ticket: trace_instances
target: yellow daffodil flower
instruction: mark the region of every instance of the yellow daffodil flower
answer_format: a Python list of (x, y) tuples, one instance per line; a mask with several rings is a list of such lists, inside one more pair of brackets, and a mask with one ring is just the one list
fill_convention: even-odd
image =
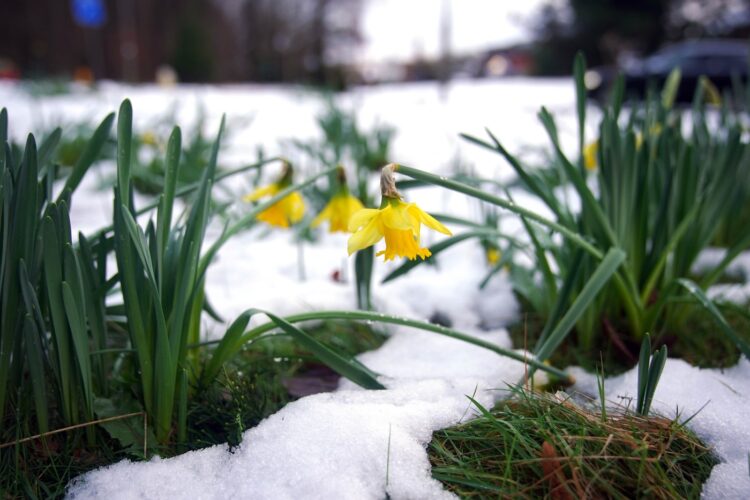
[(396, 198), (386, 199), (385, 206), (380, 209), (363, 209), (354, 214), (350, 219), (349, 230), (355, 233), (350, 238), (348, 242), (348, 255), (373, 245), (385, 237), (386, 249), (377, 253), (376, 256), (384, 255), (384, 260), (391, 260), (397, 257), (406, 257), (413, 261), (418, 256), (424, 259), (432, 255), (428, 248), (420, 247), (419, 242), (421, 223), (446, 235), (453, 234), (438, 221), (422, 210), (414, 203), (406, 203)]
[[(297, 192), (293, 192), (259, 214), (256, 219), (277, 227), (287, 228), (292, 224), (299, 222), (303, 218), (305, 210), (304, 201), (301, 195)], [(284, 173), (278, 182), (259, 188), (252, 193), (243, 197), (243, 201), (249, 202), (256, 201), (262, 198), (273, 196), (291, 184), (292, 172), (291, 166), (286, 163)]]
[(349, 230), (354, 233), (348, 241), (348, 251), (349, 255), (375, 244), (385, 237), (386, 249), (376, 253), (376, 256), (384, 255), (384, 261), (392, 260), (397, 257), (405, 257), (413, 261), (418, 257), (424, 259), (432, 255), (428, 248), (421, 247), (419, 242), (421, 223), (448, 236), (452, 234), (447, 228), (434, 218), (422, 210), (414, 203), (407, 203), (401, 200), (400, 194), (395, 188), (395, 181), (393, 177), (394, 163), (384, 167), (381, 177), (381, 188), (383, 199), (380, 209), (363, 209), (353, 214), (349, 222)]
[(333, 196), (329, 202), (324, 208), (315, 218), (312, 223), (312, 227), (316, 227), (326, 220), (330, 221), (329, 232), (347, 232), (349, 227), (349, 222), (353, 214), (364, 208), (360, 200), (350, 194), (344, 189), (337, 194)]

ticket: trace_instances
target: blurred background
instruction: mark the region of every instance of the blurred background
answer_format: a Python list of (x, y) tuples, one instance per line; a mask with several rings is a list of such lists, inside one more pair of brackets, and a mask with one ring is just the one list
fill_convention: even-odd
[[(354, 85), (402, 81), (503, 77), (512, 75), (545, 76), (569, 74), (575, 52), (582, 49), (591, 67), (630, 69), (635, 74), (647, 65), (653, 73), (660, 65), (672, 68), (680, 57), (704, 57), (695, 61), (706, 72), (706, 61), (724, 58), (734, 69), (746, 71), (746, 47), (736, 42), (750, 36), (750, 0), (531, 0), (524, 2), (477, 0), (4, 0), (0, 25), (0, 79), (54, 79), (88, 81), (104, 79), (131, 82), (293, 82), (338, 89)], [(608, 77), (607, 68), (588, 75), (591, 86)], [(643, 58), (664, 47), (672, 47), (655, 62)], [(703, 44), (688, 45), (687, 55), (681, 41), (703, 39)]]

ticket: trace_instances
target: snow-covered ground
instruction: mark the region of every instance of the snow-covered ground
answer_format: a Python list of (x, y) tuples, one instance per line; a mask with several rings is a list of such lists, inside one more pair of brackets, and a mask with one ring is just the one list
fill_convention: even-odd
[[(467, 395), (473, 395), (486, 406), (504, 397), (506, 384), (516, 382), (524, 371), (521, 364), (456, 340), (400, 327), (390, 329), (391, 337), (381, 349), (361, 355), (360, 360), (381, 375), (386, 391), (363, 391), (346, 382), (334, 393), (309, 396), (291, 404), (246, 433), (242, 445), (232, 452), (222, 445), (168, 459), (139, 463), (123, 462), (88, 474), (73, 484), (69, 495), (81, 498), (358, 498), (435, 498), (450, 497), (431, 476), (425, 448), (432, 432), (473, 416)], [(535, 115), (542, 104), (555, 113), (565, 148), (575, 150), (574, 94), (571, 81), (511, 79), (501, 81), (457, 82), (443, 93), (435, 84), (415, 84), (355, 89), (339, 97), (342, 103), (357, 110), (363, 126), (379, 122), (397, 127), (393, 160), (438, 173), (449, 173), (457, 156), (483, 177), (503, 178), (511, 172), (499, 157), (457, 139), (460, 131), (480, 135), (486, 125), (514, 152), (547, 144), (546, 136)], [(301, 89), (252, 86), (211, 87), (183, 86), (172, 89), (126, 86), (108, 83), (95, 92), (32, 98), (13, 85), (0, 84), (0, 106), (8, 107), (13, 138), (21, 139), (26, 132), (44, 130), (49, 124), (87, 119), (98, 121), (128, 96), (133, 102), (136, 130), (143, 133), (171, 109), (176, 109), (176, 121), (188, 130), (201, 105), (206, 114), (206, 132), (213, 134), (224, 111), (235, 124), (221, 159), (226, 167), (253, 162), (258, 145), (270, 155), (285, 152), (280, 139), (317, 137), (314, 115), (323, 109), (320, 98)], [(257, 227), (230, 240), (208, 272), (207, 293), (214, 307), (229, 321), (243, 310), (254, 306), (282, 315), (310, 310), (354, 308), (352, 260), (346, 256), (346, 235), (321, 234), (318, 242), (298, 247), (289, 232)], [(500, 275), (481, 293), (476, 286), (488, 270), (479, 244), (472, 241), (453, 247), (439, 256), (436, 266), (422, 266), (405, 277), (381, 286), (380, 279), (400, 264), (376, 261), (373, 294), (378, 311), (425, 320), (438, 311), (449, 317), (456, 328), (507, 348), (511, 346), (505, 327), (519, 312), (506, 277)], [(683, 418), (706, 406), (690, 424), (725, 461), (717, 467), (703, 490), (708, 498), (747, 498), (750, 487), (746, 462), (750, 441), (746, 423), (750, 417), (750, 364), (745, 360), (732, 370), (697, 370), (678, 360), (669, 360), (655, 398), (655, 408), (667, 415), (678, 407)], [(86, 233), (110, 222), (111, 200), (109, 192), (96, 190), (97, 173), (88, 177), (73, 200), (73, 225)], [(478, 214), (477, 204), (458, 194), (432, 188), (406, 193), (425, 210), (474, 217)], [(634, 393), (634, 371), (606, 382), (609, 399)], [(591, 391), (592, 377), (577, 371), (579, 390)], [(208, 337), (220, 336), (225, 326), (206, 322)], [(239, 196), (249, 183), (235, 178), (229, 185)], [(502, 227), (511, 231), (519, 225), (510, 215)], [(433, 232), (423, 232), (424, 244), (439, 240)], [(344, 282), (331, 279), (336, 270)], [(217, 234), (218, 226), (211, 229), (209, 239)]]
[[(511, 173), (499, 156), (482, 150), (458, 138), (460, 132), (483, 136), (485, 126), (494, 132), (512, 152), (524, 147), (548, 144), (544, 130), (535, 115), (543, 104), (559, 119), (562, 143), (572, 148), (575, 144), (575, 113), (573, 84), (567, 79), (508, 78), (504, 80), (480, 80), (458, 81), (443, 90), (433, 83), (418, 83), (356, 88), (336, 98), (345, 109), (355, 110), (364, 130), (377, 123), (397, 127), (393, 152), (395, 161), (431, 171), (446, 171), (457, 156), (477, 168), (479, 174), (493, 176)], [(39, 133), (59, 124), (77, 123), (83, 120), (98, 124), (108, 112), (117, 111), (122, 100), (129, 97), (133, 105), (135, 131), (143, 133), (159, 126), (165, 117), (188, 131), (202, 113), (205, 117), (204, 128), (210, 138), (216, 132), (222, 113), (226, 113), (230, 132), (230, 147), (222, 152), (221, 163), (230, 166), (252, 162), (259, 146), (269, 155), (287, 152), (278, 144), (280, 139), (294, 138), (303, 140), (319, 136), (315, 118), (325, 107), (320, 94), (298, 87), (247, 85), (213, 86), (182, 85), (174, 88), (164, 88), (152, 85), (132, 86), (104, 82), (94, 91), (76, 88), (73, 94), (32, 97), (18, 86), (0, 81), (0, 105), (8, 108), (12, 136), (21, 141), (29, 131)], [(595, 130), (588, 130), (592, 139)]]

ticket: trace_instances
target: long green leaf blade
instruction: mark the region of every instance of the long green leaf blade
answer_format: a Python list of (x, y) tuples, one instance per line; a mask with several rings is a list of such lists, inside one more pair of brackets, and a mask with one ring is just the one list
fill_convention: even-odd
[(651, 348), (650, 335), (646, 334), (642, 340), (639, 358), (638, 368), (637, 391), (637, 397), (636, 410), (638, 414), (642, 414), (648, 385), (649, 364)]
[(360, 363), (356, 362), (352, 359), (345, 358), (290, 323), (268, 312), (264, 312), (275, 324), (285, 332), (293, 337), (300, 345), (309, 350), (324, 364), (344, 377), (366, 389), (386, 389), (375, 377), (375, 374), (369, 370), (365, 369)]
[(37, 421), (40, 434), (49, 431), (49, 412), (47, 402), (47, 395), (44, 370), (44, 360), (42, 347), (40, 339), (40, 335), (35, 322), (29, 313), (25, 315), (23, 332), (27, 363), (29, 370), (29, 377), (31, 381), (33, 397), (36, 410)]
[[(336, 319), (351, 321), (367, 321), (405, 326), (434, 333), (459, 340), (490, 350), (501, 356), (510, 358), (549, 373), (563, 380), (571, 380), (570, 376), (563, 371), (543, 363), (532, 357), (521, 354), (511, 349), (506, 349), (497, 345), (440, 325), (389, 315), (367, 311), (337, 311), (319, 311), (288, 316), (283, 318), (290, 323)], [(243, 335), (242, 341), (235, 344), (239, 346), (258, 337), (263, 334), (274, 329), (275, 323), (271, 322), (254, 328)]]
[(437, 176), (421, 170), (399, 165), (396, 171), (414, 178), (425, 180), (431, 183), (462, 193), (498, 206), (553, 230), (559, 233), (598, 259), (603, 258), (603, 252), (584, 238), (570, 229), (516, 204), (462, 183)]
[(168, 141), (166, 163), (166, 169), (164, 183), (164, 192), (160, 200), (159, 209), (157, 215), (157, 253), (159, 257), (157, 264), (160, 281), (160, 286), (163, 286), (163, 258), (169, 238), (178, 173), (180, 157), (182, 152), (181, 140), (181, 131), (179, 127), (175, 127)]
[(709, 299), (696, 283), (687, 279), (682, 278), (677, 280), (677, 283), (684, 287), (711, 315), (723, 334), (734, 343), (747, 358), (750, 359), (750, 345), (738, 336), (731, 327), (711, 299)]
[(602, 288), (616, 272), (619, 267), (624, 261), (626, 256), (625, 252), (617, 248), (612, 248), (607, 253), (569, 309), (549, 335), (546, 342), (539, 347), (535, 353), (538, 359), (546, 360), (567, 336), (575, 324), (586, 310)]
[(75, 165), (70, 175), (66, 181), (65, 185), (57, 201), (59, 202), (63, 196), (68, 196), (76, 190), (85, 174), (98, 157), (104, 144), (108, 140), (113, 121), (115, 117), (114, 113), (110, 113), (101, 123), (95, 131)]
[(118, 115), (117, 134), (117, 187), (121, 202), (130, 208), (130, 178), (131, 166), (132, 144), (132, 106), (129, 100), (125, 99), (121, 104)]

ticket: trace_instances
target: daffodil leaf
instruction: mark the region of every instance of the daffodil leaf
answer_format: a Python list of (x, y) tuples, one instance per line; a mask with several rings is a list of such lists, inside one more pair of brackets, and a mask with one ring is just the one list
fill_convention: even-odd
[(695, 282), (687, 279), (678, 279), (677, 283), (686, 289), (696, 300), (700, 304), (710, 313), (716, 323), (720, 328), (721, 332), (734, 343), (747, 358), (750, 358), (750, 345), (738, 336), (731, 327), (714, 303), (703, 291)]
[(286, 333), (290, 335), (305, 348), (310, 350), (321, 362), (339, 374), (366, 389), (386, 389), (376, 378), (376, 374), (357, 361), (353, 358), (346, 358), (312, 337), (299, 328), (293, 325), (285, 320), (267, 312), (265, 313), (274, 323)]
[(603, 287), (616, 272), (625, 259), (626, 255), (624, 251), (616, 247), (609, 250), (571, 306), (551, 331), (544, 342), (534, 351), (539, 360), (546, 360), (567, 336), (573, 328), (575, 324), (598, 294)]

